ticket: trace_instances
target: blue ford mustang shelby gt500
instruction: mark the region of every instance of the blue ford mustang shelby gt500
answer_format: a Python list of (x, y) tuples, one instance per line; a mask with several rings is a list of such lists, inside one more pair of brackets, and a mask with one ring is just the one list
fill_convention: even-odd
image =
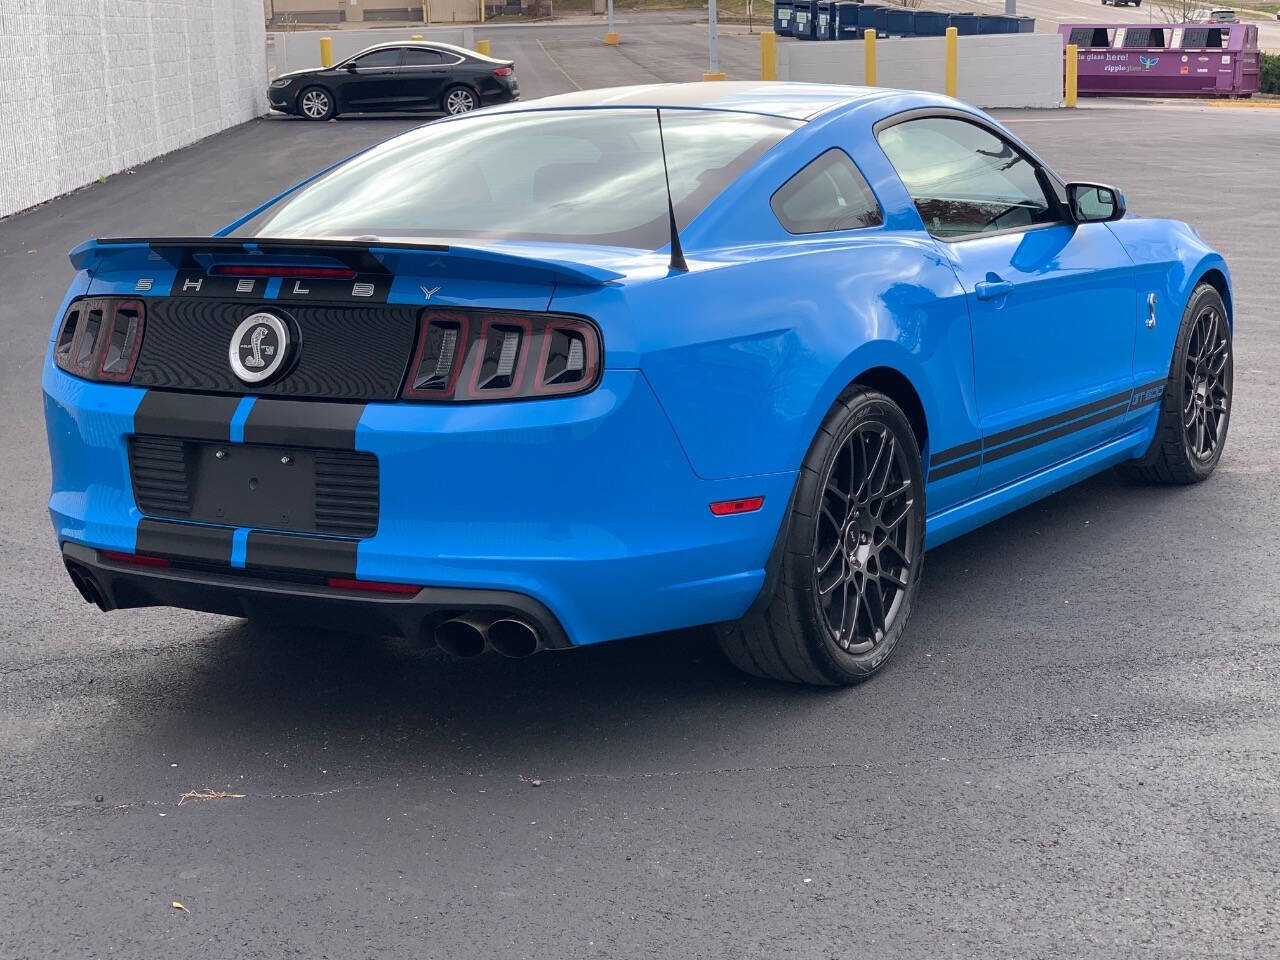
[(427, 638), (462, 656), (491, 648), (510, 655), (712, 623), (731, 661), (757, 675), (815, 684), (848, 684), (880, 668), (901, 637), (930, 547), (1112, 465), (1148, 482), (1195, 483), (1213, 471), (1227, 435), (1232, 385), (1232, 294), (1225, 262), (1183, 223), (1127, 216), (1117, 189), (1063, 181), (1010, 133), (984, 114), (948, 98), (893, 90), (782, 84), (716, 83), (588, 91), (434, 122), (373, 147), (305, 181), (209, 238), (93, 240), (71, 252), (77, 273), (53, 328), (43, 379), (53, 478), (50, 512), (69, 574), (85, 598), (105, 610), (166, 604), (233, 615), (272, 613)]

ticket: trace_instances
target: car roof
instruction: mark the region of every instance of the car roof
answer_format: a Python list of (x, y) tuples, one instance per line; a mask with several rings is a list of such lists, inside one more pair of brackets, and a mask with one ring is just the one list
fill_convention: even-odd
[(392, 48), (421, 48), (445, 51), (471, 57), (484, 57), (476, 51), (446, 43), (431, 41), (403, 40), (383, 42), (366, 47), (346, 58), (347, 60), (378, 50)]
[(624, 86), (584, 90), (511, 104), (497, 109), (514, 111), (593, 107), (620, 107), (689, 108), (745, 112), (801, 120), (806, 120), (836, 107), (886, 96), (899, 92), (887, 89), (828, 84), (745, 81), (714, 81)]

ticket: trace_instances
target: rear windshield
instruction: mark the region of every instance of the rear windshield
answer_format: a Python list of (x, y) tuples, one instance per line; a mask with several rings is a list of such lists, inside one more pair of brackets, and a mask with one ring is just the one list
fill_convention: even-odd
[[(592, 243), (658, 250), (670, 240), (667, 201), (657, 111), (648, 109), (592, 109), (494, 113), (429, 124), (366, 151), (271, 207), (236, 230), (234, 236), (301, 238), (385, 238), (519, 240)], [(663, 109), (661, 120), (677, 223), (682, 229), (752, 163), (795, 128), (800, 122), (744, 113)]]

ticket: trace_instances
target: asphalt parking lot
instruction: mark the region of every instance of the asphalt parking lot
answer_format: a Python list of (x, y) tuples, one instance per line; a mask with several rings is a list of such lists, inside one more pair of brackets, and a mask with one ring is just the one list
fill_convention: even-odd
[[(248, 627), (237, 621), (168, 610), (103, 615), (83, 604), (62, 571), (44, 508), (49, 478), (38, 380), (50, 322), (71, 274), (64, 251), (90, 235), (187, 235), (214, 229), (303, 175), (415, 121), (256, 121), (0, 224), (0, 359), (6, 505), (0, 520), (0, 957), (500, 957), (1253, 958), (1280, 955), (1280, 782), (1280, 601), (1280, 345), (1275, 180), (1280, 111), (1113, 104), (1066, 112), (1001, 115), (1065, 175), (1120, 183), (1133, 211), (1188, 219), (1227, 254), (1237, 288), (1236, 397), (1228, 448), (1212, 481), (1192, 489), (1142, 489), (1105, 474), (930, 553), (920, 603), (892, 665), (869, 685), (822, 693), (739, 676), (700, 632), (644, 639), (523, 661), (454, 662), (401, 642)], [(565, 87), (546, 63), (521, 74), (527, 96)], [(208, 788), (233, 795), (178, 803), (184, 792)]]

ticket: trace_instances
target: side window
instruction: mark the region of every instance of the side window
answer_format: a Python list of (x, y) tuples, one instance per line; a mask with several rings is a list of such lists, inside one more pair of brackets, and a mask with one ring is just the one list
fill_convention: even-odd
[(422, 48), (405, 48), (401, 64), (407, 66), (438, 65), (445, 62), (445, 58), (439, 51)]
[(935, 237), (946, 239), (1059, 221), (1057, 205), (1046, 195), (1033, 164), (1004, 139), (974, 123), (948, 117), (930, 117), (902, 122), (883, 130), (877, 139), (913, 200), (927, 230)]
[(360, 57), (354, 61), (354, 66), (360, 69), (389, 67), (398, 65), (400, 56), (400, 48), (389, 48), (372, 52)]
[(883, 221), (878, 203), (859, 170), (842, 150), (832, 148), (813, 160), (783, 185), (771, 198), (771, 207), (783, 227), (792, 235), (854, 229), (880, 225)]

